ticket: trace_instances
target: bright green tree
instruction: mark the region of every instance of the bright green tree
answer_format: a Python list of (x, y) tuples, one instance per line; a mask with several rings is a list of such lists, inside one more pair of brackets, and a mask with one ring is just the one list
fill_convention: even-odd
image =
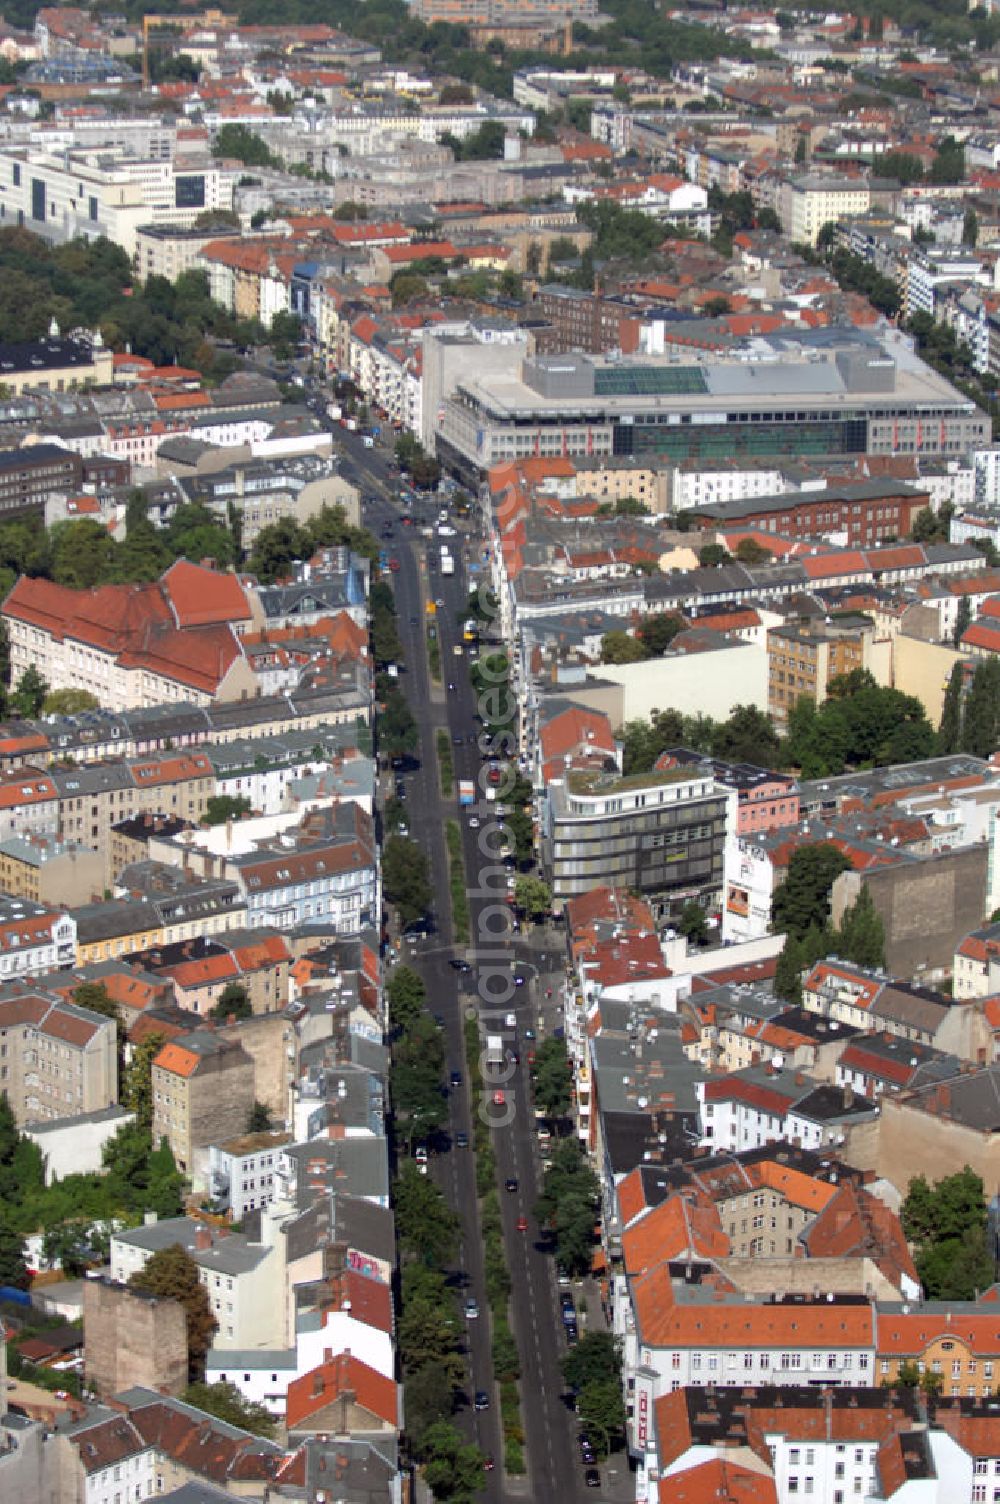
[(551, 913), (552, 905), (552, 888), (543, 880), (533, 875), (520, 874), (515, 879), (514, 898), (515, 906), (528, 918), (534, 920), (542, 918)]

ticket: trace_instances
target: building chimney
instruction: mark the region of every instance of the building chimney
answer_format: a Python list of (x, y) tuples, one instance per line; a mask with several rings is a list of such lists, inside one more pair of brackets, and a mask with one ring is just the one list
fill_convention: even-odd
[(198, 1251), (206, 1251), (211, 1248), (212, 1242), (212, 1237), (210, 1228), (204, 1224), (200, 1224), (195, 1228), (194, 1241), (194, 1248)]

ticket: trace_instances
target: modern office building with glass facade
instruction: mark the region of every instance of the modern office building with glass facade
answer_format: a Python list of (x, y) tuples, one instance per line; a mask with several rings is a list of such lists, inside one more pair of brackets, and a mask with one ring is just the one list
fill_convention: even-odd
[(435, 441), (440, 459), (471, 479), (499, 464), (531, 456), (629, 456), (674, 462), (761, 456), (895, 455), (954, 456), (985, 446), (990, 440), (990, 418), (916, 355), (909, 340), (896, 329), (870, 332), (848, 326), (771, 335), (739, 342), (723, 353), (676, 349), (664, 356), (619, 358), (578, 354), (517, 358), (512, 351), (510, 370), (488, 372), (462, 380), (439, 409)]

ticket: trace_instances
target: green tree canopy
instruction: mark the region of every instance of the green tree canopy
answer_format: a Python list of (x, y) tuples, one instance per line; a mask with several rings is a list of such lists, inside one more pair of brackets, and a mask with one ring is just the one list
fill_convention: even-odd
[(831, 842), (799, 846), (791, 855), (785, 877), (775, 890), (772, 899), (772, 930), (776, 933), (784, 932), (799, 940), (803, 939), (812, 926), (822, 931), (828, 926), (830, 915), (830, 893), (835, 878), (850, 867), (850, 860)]
[(907, 1238), (917, 1246), (915, 1262), (926, 1296), (931, 1299), (972, 1300), (996, 1279), (995, 1264), (988, 1245), (987, 1216), (983, 1181), (967, 1164), (963, 1170), (945, 1177), (931, 1186), (922, 1174), (912, 1179), (901, 1212), (902, 1223)]
[(412, 840), (393, 834), (384, 842), (382, 875), (384, 895), (397, 909), (401, 921), (404, 926), (428, 914), (432, 897), (427, 858), (423, 848)]
[(41, 708), (43, 715), (76, 715), (86, 711), (100, 708), (100, 702), (97, 697), (89, 691), (81, 689), (66, 688), (48, 692)]
[(273, 1436), (276, 1428), (274, 1420), (264, 1405), (246, 1399), (236, 1386), (228, 1382), (197, 1382), (188, 1385), (183, 1395), (184, 1402), (229, 1424), (254, 1434), (269, 1438)]
[(202, 817), (201, 823), (208, 826), (224, 824), (230, 820), (238, 820), (251, 813), (252, 809), (249, 799), (241, 795), (216, 794), (209, 797), (206, 802), (205, 812)]
[(572, 1074), (565, 1041), (550, 1035), (539, 1044), (531, 1070), (534, 1098), (537, 1107), (549, 1118), (563, 1118), (568, 1114), (571, 1103)]
[(226, 983), (211, 1011), (212, 1017), (224, 1023), (231, 1017), (237, 1021), (253, 1017), (253, 1010), (248, 991), (245, 985), (234, 980)]
[(386, 987), (390, 1025), (393, 1030), (405, 1030), (415, 1023), (424, 1013), (426, 1006), (426, 987), (420, 975), (411, 967), (401, 964), (393, 970)]
[(457, 1216), (448, 1205), (441, 1191), (428, 1176), (421, 1175), (413, 1160), (404, 1164), (394, 1184), (393, 1200), (398, 1238), (403, 1252), (434, 1268), (441, 1268), (454, 1255), (460, 1224)]

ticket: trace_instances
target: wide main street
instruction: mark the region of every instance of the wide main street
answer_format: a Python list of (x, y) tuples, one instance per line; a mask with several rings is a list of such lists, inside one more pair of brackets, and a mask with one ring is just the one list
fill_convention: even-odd
[[(466, 1413), (463, 1421), (485, 1454), (496, 1459), (496, 1469), (485, 1477), (484, 1497), (492, 1501), (600, 1499), (606, 1494), (586, 1488), (575, 1436), (575, 1416), (564, 1400), (566, 1386), (558, 1365), (567, 1348), (559, 1312), (554, 1261), (541, 1247), (533, 1209), (540, 1186), (540, 1166), (524, 1039), (525, 1028), (538, 1032), (543, 999), (537, 966), (515, 962), (515, 953), (531, 954), (510, 935), (495, 939), (496, 919), (485, 910), (504, 905), (503, 888), (482, 880), (500, 864), (481, 849), (480, 837), (490, 823), (488, 806), (480, 794), (480, 829), (472, 829), (464, 811), (461, 818), (472, 941), (466, 950), (453, 949), (444, 823), (460, 817), (456, 798), (441, 797), (435, 749), (437, 731), (448, 731), (457, 778), (479, 779), (481, 760), (474, 738), (479, 729), (467, 655), (453, 652), (462, 642), (461, 620), (471, 584), (465, 554), (480, 548), (477, 524), (450, 542), (457, 568), (453, 576), (443, 577), (433, 562), (441, 546), (402, 526), (384, 451), (367, 449), (355, 435), (345, 433), (343, 473), (358, 484), (366, 501), (362, 520), (377, 534), (391, 521), (394, 535), (382, 545), (400, 564), (392, 578), (406, 670), (400, 681), (420, 730), (419, 769), (405, 778), (408, 831), (427, 853), (434, 893), (435, 931), (425, 940), (406, 942), (404, 958), (424, 976), (432, 1011), (440, 1017), (447, 1042), (448, 1070), (461, 1073), (462, 1087), (450, 1092), (449, 1132), (452, 1148), (434, 1159), (430, 1170), (461, 1219), (463, 1292), (475, 1296), (481, 1316), (467, 1321), (472, 1390), (486, 1388), (490, 1377), (490, 1336), (472, 1150), (454, 1147), (458, 1132), (472, 1133), (463, 1026), (469, 1009), (515, 1014), (515, 1031), (495, 1017), (489, 1025), (520, 1058), (503, 1087), (504, 1106), (491, 1109), (498, 1124), (493, 1130), (506, 1248), (512, 1283), (510, 1310), (522, 1368), (521, 1401), (528, 1471), (525, 1478), (507, 1477), (502, 1469), (503, 1447), (495, 1394), (488, 1411)], [(525, 979), (500, 1006), (479, 997), (479, 961), (495, 964), (500, 950)], [(441, 654), (442, 686), (432, 687), (427, 665), (425, 604), (428, 596), (443, 603), (435, 617)], [(454, 955), (466, 955), (473, 969), (458, 974), (448, 963)], [(518, 1191), (507, 1193), (501, 1187), (516, 1178)], [(521, 1216), (528, 1218), (527, 1234), (516, 1229)]]

